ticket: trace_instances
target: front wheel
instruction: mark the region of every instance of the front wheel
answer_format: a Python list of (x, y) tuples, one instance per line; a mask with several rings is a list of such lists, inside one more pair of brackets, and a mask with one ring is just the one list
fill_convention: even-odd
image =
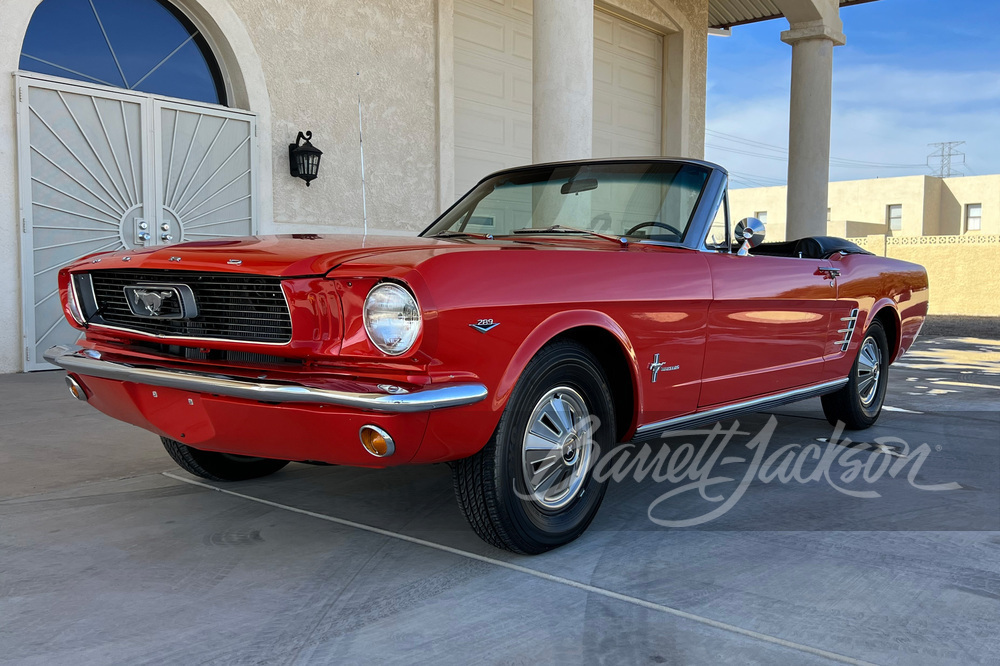
[(568, 543), (582, 534), (595, 516), (606, 490), (606, 482), (598, 482), (590, 472), (601, 449), (608, 451), (615, 441), (614, 407), (606, 376), (592, 352), (572, 341), (560, 341), (544, 347), (528, 365), (514, 389), (492, 438), (478, 454), (453, 464), (453, 478), (458, 504), (472, 527), (481, 538), (499, 548), (526, 554), (537, 554)]
[(161, 441), (171, 458), (184, 470), (196, 476), (215, 481), (236, 481), (253, 479), (269, 475), (285, 467), (289, 461), (244, 456), (224, 453), (199, 450), (165, 437), (161, 437)]
[(847, 429), (854, 430), (866, 429), (876, 422), (882, 409), (887, 387), (889, 359), (889, 352), (886, 335), (882, 324), (876, 320), (867, 330), (861, 344), (847, 384), (836, 392), (822, 396), (822, 404), (825, 416), (831, 425), (836, 425), (838, 421), (844, 422)]

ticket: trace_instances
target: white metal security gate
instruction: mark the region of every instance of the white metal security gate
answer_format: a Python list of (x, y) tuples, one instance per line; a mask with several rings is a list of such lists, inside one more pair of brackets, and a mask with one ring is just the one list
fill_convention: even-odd
[(256, 162), (255, 119), (252, 114), (49, 78), (17, 76), (19, 170), (22, 237), (22, 315), (26, 370), (50, 369), (40, 355), (50, 345), (74, 341), (79, 335), (63, 319), (57, 292), (57, 269), (92, 252), (160, 245), (187, 240), (256, 233), (254, 170)]

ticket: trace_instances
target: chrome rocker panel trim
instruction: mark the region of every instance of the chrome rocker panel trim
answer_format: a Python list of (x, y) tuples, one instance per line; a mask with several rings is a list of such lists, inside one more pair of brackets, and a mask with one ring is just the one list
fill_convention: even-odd
[(295, 384), (282, 384), (263, 382), (240, 377), (138, 366), (102, 359), (99, 353), (76, 346), (60, 346), (49, 348), (43, 355), (47, 361), (68, 371), (80, 375), (197, 392), (275, 403), (307, 403), (335, 405), (376, 412), (404, 413), (419, 412), (471, 404), (484, 400), (488, 393), (486, 386), (478, 383), (459, 383), (401, 393), (358, 393), (316, 388)]
[(665, 432), (710, 424), (722, 418), (768, 409), (829, 393), (839, 389), (848, 382), (848, 377), (772, 395), (760, 397), (752, 400), (719, 407), (696, 413), (639, 426), (631, 442), (651, 441), (661, 436)]

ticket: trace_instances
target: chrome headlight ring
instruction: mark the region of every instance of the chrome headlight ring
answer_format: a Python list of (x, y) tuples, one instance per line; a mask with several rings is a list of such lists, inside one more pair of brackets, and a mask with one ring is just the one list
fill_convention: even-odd
[(392, 356), (397, 356), (405, 353), (413, 347), (422, 329), (422, 319), (420, 307), (414, 295), (403, 285), (395, 282), (385, 281), (377, 284), (370, 290), (364, 302), (363, 313), (364, 326), (369, 339), (380, 351)]

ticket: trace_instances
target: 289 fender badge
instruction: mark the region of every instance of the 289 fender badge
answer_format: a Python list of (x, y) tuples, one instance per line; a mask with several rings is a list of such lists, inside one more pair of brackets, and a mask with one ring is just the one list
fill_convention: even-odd
[(492, 319), (481, 319), (476, 322), (478, 323), (469, 324), (470, 327), (484, 334), (496, 327), (500, 325), (500, 323), (496, 322)]

